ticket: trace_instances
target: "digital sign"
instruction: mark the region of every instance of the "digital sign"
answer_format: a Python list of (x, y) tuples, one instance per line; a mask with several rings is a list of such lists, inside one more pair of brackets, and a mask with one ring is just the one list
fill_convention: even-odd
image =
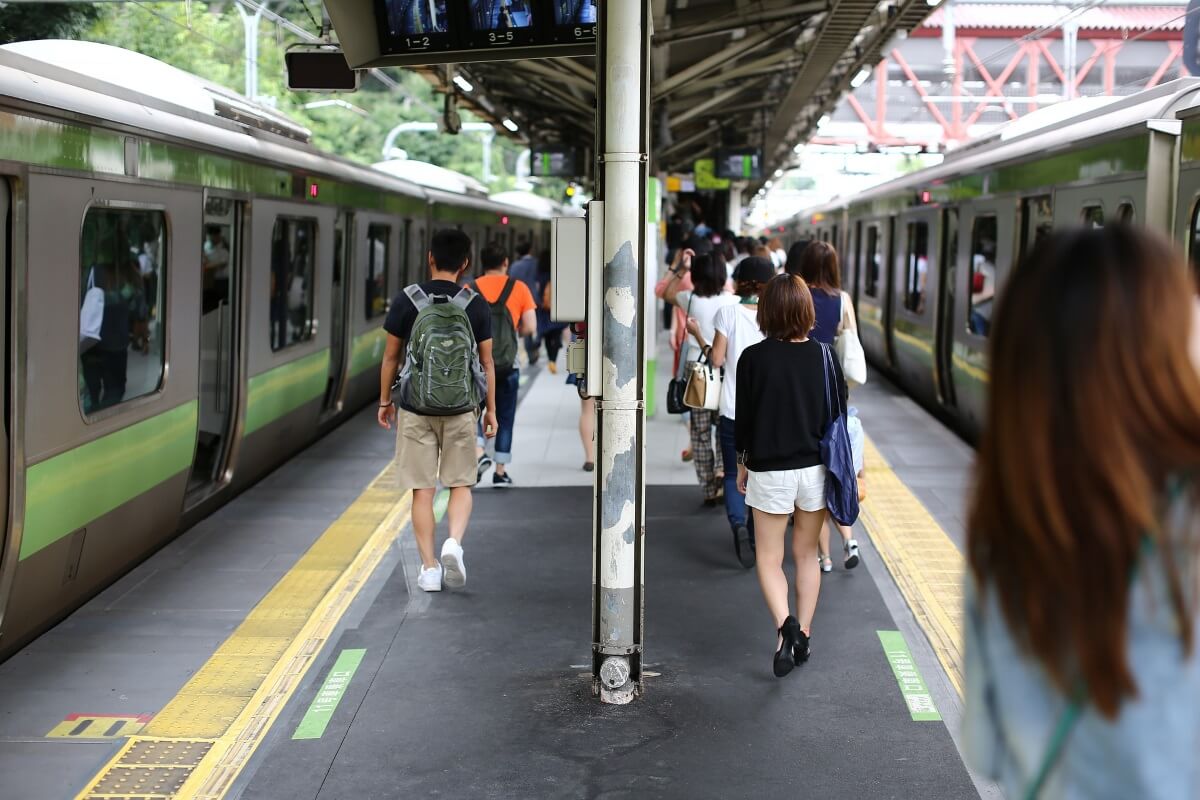
[(762, 178), (762, 148), (720, 148), (717, 153), (715, 175), (719, 178), (725, 178), (735, 180), (758, 180)]
[[(598, 23), (598, 0), (373, 0), (378, 31), (378, 58), (367, 62), (372, 66), (461, 62), (507, 58), (591, 54), (596, 40)], [(326, 2), (334, 17), (334, 8), (349, 3)], [(536, 52), (533, 48), (548, 48), (545, 53)], [(498, 55), (486, 55), (495, 50)]]
[(531, 159), (530, 168), (532, 176), (541, 177), (558, 177), (575, 178), (580, 176), (577, 154), (575, 148), (562, 145), (547, 145), (531, 147)]

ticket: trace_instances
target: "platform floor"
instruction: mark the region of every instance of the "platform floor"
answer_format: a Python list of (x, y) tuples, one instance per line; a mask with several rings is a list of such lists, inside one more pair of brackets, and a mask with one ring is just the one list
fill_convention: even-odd
[[(701, 508), (691, 466), (678, 460), (688, 436), (680, 421), (663, 415), (649, 423), (646, 564), (646, 695), (628, 708), (603, 707), (591, 698), (588, 677), (591, 561), (590, 488), (576, 429), (580, 401), (561, 376), (538, 370), (523, 385), (512, 469), (517, 489), (479, 488), (467, 544), (468, 588), (431, 595), (415, 590), (416, 552), (406, 526), (381, 526), (314, 590), (312, 561), (355, 519), (391, 453), (391, 438), (376, 428), (369, 408), (167, 547), (0, 668), (0, 798), (96, 797), (389, 798), (401, 797), (732, 798), (783, 792), (802, 797), (932, 798), (1000, 797), (995, 788), (972, 781), (955, 746), (960, 712), (954, 631), (931, 625), (931, 603), (953, 604), (969, 448), (880, 379), (853, 395), (877, 451), (870, 468), (873, 496), (863, 521), (864, 566), (850, 573), (837, 568), (823, 585), (810, 663), (780, 681), (769, 672), (774, 639), (753, 572), (737, 567), (722, 510)], [(262, 655), (268, 637), (249, 629), (262, 617), (288, 614), (279, 592), (317, 602), (277, 660)], [(907, 646), (898, 666), (918, 672), (941, 720), (914, 719), (878, 633), (895, 631)], [(127, 767), (156, 747), (194, 755), (154, 771)], [(116, 777), (140, 776), (141, 785), (112, 790)], [(909, 540), (895, 521), (908, 519), (921, 533)], [(404, 521), (402, 500), (386, 519)]]

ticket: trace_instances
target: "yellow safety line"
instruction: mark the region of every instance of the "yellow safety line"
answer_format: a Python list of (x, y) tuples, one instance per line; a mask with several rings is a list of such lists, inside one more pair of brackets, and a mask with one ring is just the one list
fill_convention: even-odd
[(958, 548), (925, 508), (893, 471), (874, 445), (868, 438), (865, 451), (868, 497), (862, 508), (861, 519), (889, 571), (930, 642), (950, 681), (961, 696), (963, 691), (962, 653), (963, 631), (963, 583), (966, 563)]
[[(198, 800), (215, 800), (224, 796), (292, 695), (340, 619), (408, 520), (412, 494), (395, 498), (393, 466), (389, 465), (321, 536), (248, 615), (244, 621), (167, 705), (156, 715), (140, 736), (132, 737), (76, 797), (81, 800), (130, 796)], [(145, 756), (125, 762), (139, 743), (153, 743), (150, 749), (193, 746), (208, 748), (200, 762), (191, 766), (177, 764), (164, 754), (161, 763)], [(156, 769), (179, 778), (184, 768), (187, 779), (168, 789), (151, 790), (144, 784), (166, 781)]]

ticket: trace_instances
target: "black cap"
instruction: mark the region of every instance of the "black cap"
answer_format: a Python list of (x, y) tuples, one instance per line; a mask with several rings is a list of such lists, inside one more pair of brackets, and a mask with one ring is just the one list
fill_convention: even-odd
[(751, 256), (742, 260), (737, 266), (733, 276), (735, 280), (752, 282), (765, 283), (775, 276), (776, 270), (770, 259), (758, 256)]

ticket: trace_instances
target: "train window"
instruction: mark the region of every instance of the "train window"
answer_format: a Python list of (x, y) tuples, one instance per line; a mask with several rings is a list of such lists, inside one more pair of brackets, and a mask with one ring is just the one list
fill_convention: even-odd
[(839, 248), (839, 234), (838, 225), (833, 225), (831, 232), (831, 237), (830, 242), (836, 250)]
[(878, 297), (878, 284), (881, 268), (879, 248), (879, 226), (872, 224), (867, 227), (867, 239), (862, 268), (866, 275), (864, 290), (865, 294), (872, 297)]
[(278, 350), (311, 339), (313, 334), (314, 257), (316, 232), (315, 220), (278, 217), (275, 222), (272, 238), (271, 257), (270, 337), (272, 350)]
[(1135, 210), (1132, 202), (1123, 202), (1118, 206), (1117, 213), (1117, 220), (1120, 224), (1127, 225), (1135, 223)]
[(1191, 233), (1188, 250), (1189, 260), (1195, 277), (1200, 281), (1200, 201), (1199, 199), (1193, 208), (1192, 215), (1192, 220)]
[(388, 297), (388, 270), (391, 227), (379, 224), (369, 224), (367, 234), (367, 242), (368, 260), (365, 290), (365, 315), (368, 320), (386, 314)]
[(1024, 198), (1022, 204), (1022, 245), (1021, 254), (1023, 255), (1039, 243), (1053, 231), (1053, 209), (1051, 197), (1047, 195)]
[(167, 267), (167, 240), (165, 215), (160, 211), (93, 207), (87, 212), (81, 232), (81, 260), (79, 291), (80, 354), (78, 364), (81, 407), (86, 415), (155, 392), (161, 385), (164, 371), (166, 302), (164, 292)]
[(976, 217), (972, 229), (971, 252), (971, 279), (969, 299), (968, 328), (970, 333), (981, 336), (988, 336), (996, 288), (996, 274), (997, 218), (993, 215)]
[(928, 268), (929, 235), (928, 224), (924, 222), (910, 222), (907, 226), (907, 271), (904, 304), (909, 311), (919, 315), (924, 313), (924, 299)]
[(1102, 228), (1104, 225), (1104, 214), (1102, 206), (1096, 205), (1083, 207), (1082, 214), (1082, 220), (1085, 226), (1091, 228)]

